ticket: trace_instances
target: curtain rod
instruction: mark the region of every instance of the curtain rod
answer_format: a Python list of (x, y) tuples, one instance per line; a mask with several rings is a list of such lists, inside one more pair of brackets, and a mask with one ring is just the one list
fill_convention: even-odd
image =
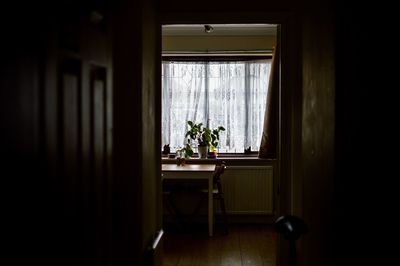
[(177, 51), (162, 51), (162, 56), (272, 56), (273, 50), (225, 50), (203, 51), (205, 50), (200, 51), (192, 50), (194, 51), (189, 51), (187, 50), (183, 51), (179, 51), (175, 50)]

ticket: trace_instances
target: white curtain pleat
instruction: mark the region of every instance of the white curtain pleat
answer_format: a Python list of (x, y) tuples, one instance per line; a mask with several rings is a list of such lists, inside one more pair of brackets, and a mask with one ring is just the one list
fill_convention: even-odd
[(185, 141), (184, 135), (187, 130), (186, 123), (189, 120), (196, 122), (201, 122), (211, 128), (222, 126), (227, 129), (220, 136), (219, 153), (228, 152), (243, 153), (244, 149), (251, 145), (251, 150), (258, 151), (262, 132), (270, 68), (270, 60), (232, 62), (163, 62), (162, 79), (162, 146), (169, 143), (172, 151), (184, 145)]

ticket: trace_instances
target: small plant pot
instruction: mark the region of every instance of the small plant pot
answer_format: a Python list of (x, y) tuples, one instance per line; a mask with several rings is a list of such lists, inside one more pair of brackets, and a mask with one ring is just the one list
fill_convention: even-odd
[(210, 152), (212, 151), (208, 152), (208, 156), (206, 157), (216, 159), (217, 157), (217, 152), (216, 151)]
[(198, 146), (198, 154), (199, 158), (207, 158), (208, 147), (206, 146)]

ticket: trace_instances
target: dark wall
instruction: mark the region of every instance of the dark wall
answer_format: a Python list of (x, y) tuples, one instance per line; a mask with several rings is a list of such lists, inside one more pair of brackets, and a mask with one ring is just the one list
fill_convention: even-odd
[(160, 160), (160, 129), (161, 125), (160, 112), (160, 94), (161, 90), (158, 86), (156, 77), (160, 75), (157, 65), (161, 51), (158, 37), (159, 29), (156, 23), (155, 7), (153, 1), (145, 1), (141, 3), (130, 1), (122, 1), (115, 6), (114, 19), (113, 45), (114, 59), (114, 132), (113, 168), (114, 190), (114, 239), (113, 256), (115, 265), (145, 265), (144, 255), (155, 236), (156, 231), (161, 229), (160, 188), (161, 165)]
[[(370, 33), (375, 32), (380, 32), (381, 36), (385, 36), (385, 19), (379, 18), (382, 14), (377, 7), (353, 4), (343, 1), (337, 1), (335, 8), (335, 24), (336, 94), (335, 171), (333, 209), (334, 261), (337, 266), (344, 257), (351, 264), (370, 263), (376, 261), (380, 264), (385, 264), (385, 255), (389, 252), (380, 253), (382, 249), (390, 248), (388, 244), (370, 246), (370, 243), (387, 243), (383, 239), (387, 237), (391, 238), (390, 233), (374, 234), (374, 228), (388, 228), (385, 224), (387, 214), (392, 212), (391, 208), (387, 210), (391, 203), (388, 199), (389, 195), (391, 174), (387, 175), (391, 168), (390, 157), (385, 156), (387, 146), (379, 144), (380, 142), (391, 143), (391, 138), (384, 121), (391, 116), (389, 98), (385, 92), (390, 78), (382, 80), (382, 77), (390, 77), (386, 68), (381, 68), (389, 57), (381, 54), (390, 54), (390, 44), (386, 45), (386, 41), (381, 42), (375, 54), (370, 57)], [(368, 14), (376, 14), (374, 21), (369, 28), (365, 23), (372, 22)]]
[(303, 236), (301, 242), (301, 265), (330, 265), (332, 258), (332, 212), (333, 208), (332, 201), (333, 195), (335, 135), (335, 82), (334, 35), (333, 15), (329, 8), (321, 8), (314, 10), (310, 7), (304, 11), (302, 32), (303, 40), (302, 65), (303, 65), (302, 74), (303, 86), (302, 93), (303, 97), (302, 114), (302, 152), (301, 156), (302, 166), (302, 217), (307, 223), (310, 229), (308, 233)]
[[(40, 157), (40, 132), (39, 128), (40, 122), (39, 115), (40, 111), (38, 103), (39, 99), (39, 81), (38, 77), (39, 57), (38, 51), (41, 46), (41, 34), (37, 31), (41, 24), (39, 19), (32, 23), (26, 24), (33, 16), (21, 9), (20, 14), (23, 18), (16, 19), (17, 9), (12, 4), (3, 3), (2, 8), (4, 12), (0, 19), (0, 23), (4, 26), (0, 48), (0, 102), (0, 143), (1, 147), (0, 158), (0, 175), (3, 182), (1, 191), (4, 209), (5, 237), (5, 242), (9, 243), (5, 251), (6, 256), (1, 261), (14, 258), (15, 262), (24, 260), (18, 253), (22, 251), (29, 256), (36, 255), (28, 250), (36, 243), (33, 237), (39, 235), (32, 233), (34, 229), (41, 229), (41, 220), (37, 217), (44, 214), (40, 205), (45, 197), (40, 188), (46, 184), (44, 180), (39, 177), (43, 174), (42, 167), (43, 161)], [(38, 41), (32, 42), (33, 37)]]
[(255, 0), (251, 0), (243, 4), (243, 2), (239, 0), (227, 1), (219, 1), (208, 4), (198, 3), (193, 3), (193, 5), (189, 5), (183, 0), (175, 0), (171, 1), (160, 1), (160, 10), (163, 12), (181, 13), (184, 12), (214, 13), (215, 12), (220, 14), (232, 12), (248, 12), (253, 13), (270, 11), (271, 12), (279, 12), (292, 11), (301, 5), (298, 1), (291, 0), (281, 1), (270, 1), (272, 0), (265, 1)]

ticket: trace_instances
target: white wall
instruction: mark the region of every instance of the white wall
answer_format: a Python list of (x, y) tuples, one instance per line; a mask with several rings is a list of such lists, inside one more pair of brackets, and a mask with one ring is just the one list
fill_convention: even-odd
[(212, 50), (272, 50), (275, 46), (276, 40), (276, 36), (206, 36), (164, 36), (162, 39), (162, 49), (170, 51), (195, 50), (203, 51)]

